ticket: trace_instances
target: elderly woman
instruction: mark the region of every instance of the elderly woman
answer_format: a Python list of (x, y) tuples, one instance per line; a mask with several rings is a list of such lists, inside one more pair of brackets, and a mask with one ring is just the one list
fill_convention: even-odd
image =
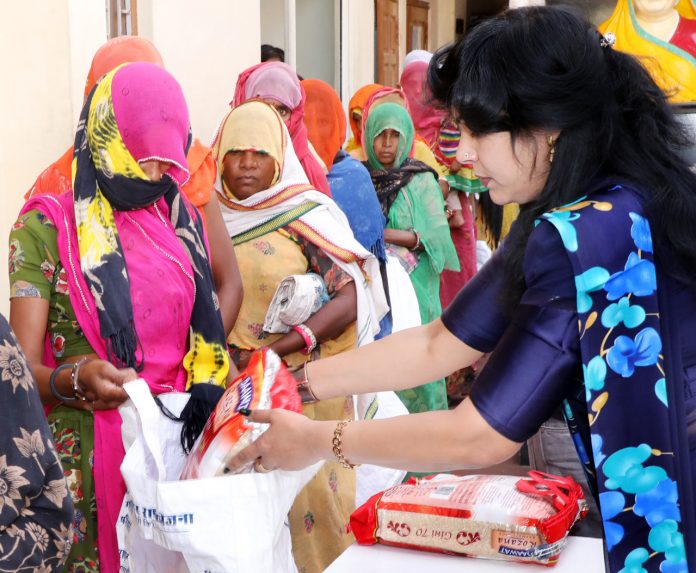
[[(377, 260), (354, 239), (344, 215), (333, 201), (310, 185), (296, 156), (285, 123), (271, 105), (258, 101), (251, 101), (234, 108), (222, 122), (213, 147), (220, 175), (218, 193), (228, 231), (235, 245), (245, 292), (239, 317), (228, 340), (234, 357), (240, 367), (247, 362), (250, 352), (263, 346), (275, 350), (291, 368), (299, 369), (314, 357), (332, 356), (372, 341), (379, 330), (379, 320), (387, 311)], [(328, 463), (298, 496), (289, 515), (294, 557), (299, 570), (310, 572), (324, 570), (352, 541), (352, 537), (344, 531), (355, 500), (355, 475), (336, 463)], [(301, 324), (287, 325), (287, 332), (263, 332), (264, 322), (277, 288), (285, 277), (313, 273), (323, 279), (328, 300)], [(314, 419), (352, 418), (354, 409), (351, 394), (305, 405), (302, 412)]]
[[(74, 148), (74, 180), (72, 194), (38, 196), (28, 201), (10, 233), (11, 322), (31, 367), (44, 404), (51, 408), (49, 419), (75, 504), (75, 536), (66, 571), (119, 571), (115, 524), (125, 491), (119, 468), (124, 455), (120, 432), (121, 419), (116, 408), (127, 398), (122, 383), (141, 375), (155, 394), (189, 388), (192, 395), (185, 425), (189, 447), (223, 389), (229, 368), (223, 323), (218, 308), (201, 217), (178, 190), (187, 178), (186, 153), (189, 140), (188, 110), (179, 84), (163, 68), (149, 63), (131, 63), (110, 71), (90, 93), (83, 108)], [(203, 408), (199, 419), (194, 416), (197, 405)]]

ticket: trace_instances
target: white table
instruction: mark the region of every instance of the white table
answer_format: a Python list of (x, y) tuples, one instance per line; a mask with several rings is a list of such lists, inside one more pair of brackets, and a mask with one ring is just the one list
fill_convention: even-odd
[(555, 567), (549, 568), (543, 566), (472, 558), (424, 552), (379, 545), (367, 546), (352, 545), (324, 571), (328, 573), (468, 573), (605, 573), (602, 540), (582, 537), (570, 537)]

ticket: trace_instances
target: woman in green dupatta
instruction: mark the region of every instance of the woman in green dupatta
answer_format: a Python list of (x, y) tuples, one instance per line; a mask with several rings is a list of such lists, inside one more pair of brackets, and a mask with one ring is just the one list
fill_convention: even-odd
[[(438, 318), (442, 311), (439, 294), (440, 274), (444, 269), (459, 270), (457, 255), (452, 242), (437, 174), (425, 164), (409, 157), (414, 141), (414, 126), (406, 108), (393, 103), (385, 103), (373, 109), (367, 119), (364, 137), (364, 146), (368, 159), (365, 164), (369, 171), (387, 222), (384, 235), (388, 253), (397, 256), (407, 269), (417, 296), (422, 324), (428, 323)], [(397, 392), (411, 413), (448, 408), (444, 378), (419, 387)]]

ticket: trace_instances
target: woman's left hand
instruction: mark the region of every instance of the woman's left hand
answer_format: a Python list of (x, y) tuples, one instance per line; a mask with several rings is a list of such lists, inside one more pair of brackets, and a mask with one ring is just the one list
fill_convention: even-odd
[[(252, 444), (243, 450), (232, 460), (228, 464), (228, 468), (233, 471), (259, 459), (261, 467), (270, 470), (276, 469), (293, 470), (300, 470), (318, 461), (323, 458), (320, 448), (315, 444), (321, 444), (325, 431), (322, 422), (313, 421), (303, 415), (281, 409), (253, 411), (247, 418), (251, 422), (271, 424), (269, 428)], [(331, 428), (327, 427), (329, 433), (325, 437), (326, 445), (330, 450), (331, 438)]]

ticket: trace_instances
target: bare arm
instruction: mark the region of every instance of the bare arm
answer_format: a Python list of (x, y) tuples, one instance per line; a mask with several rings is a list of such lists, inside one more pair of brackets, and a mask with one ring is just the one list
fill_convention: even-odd
[[(48, 319), (49, 302), (39, 297), (12, 298), (10, 308), (10, 324), (25, 354), (37, 384), (43, 405), (53, 406), (60, 403), (50, 391), (49, 379), (53, 369), (43, 365), (44, 346)], [(79, 384), (89, 400), (65, 401), (65, 405), (79, 409), (107, 409), (116, 407), (128, 398), (122, 387), (124, 382), (137, 378), (136, 373), (131, 369), (118, 369), (110, 363), (100, 359), (95, 355), (88, 356), (94, 359), (83, 365), (79, 373)], [(58, 392), (64, 396), (74, 396), (72, 385), (70, 368), (58, 373), (55, 382)], [(68, 358), (65, 362), (77, 362), (82, 356)]]
[[(357, 319), (357, 297), (355, 283), (349, 282), (336, 292), (335, 296), (324, 306), (308, 319), (305, 323), (313, 332), (319, 343), (337, 337), (353, 322)], [(281, 357), (291, 353), (305, 348), (305, 342), (301, 335), (292, 329), (286, 335), (268, 346)]]
[(211, 254), (211, 264), (215, 285), (219, 300), (221, 313), (226, 335), (231, 331), (237, 318), (242, 303), (243, 293), (242, 281), (238, 267), (232, 242), (227, 232), (215, 193), (213, 193), (209, 201), (203, 208), (205, 213)]
[(439, 319), (426, 325), (402, 331), (370, 344), (335, 356), (310, 363), (307, 368), (310, 386), (317, 397), (321, 399), (386, 390), (397, 390), (411, 388), (443, 377), (476, 361), (483, 354), (458, 340)]
[[(408, 470), (434, 472), (458, 469), (471, 469), (485, 467), (504, 461), (513, 455), (521, 445), (506, 438), (493, 429), (480, 415), (471, 401), (467, 399), (454, 410), (429, 412), (380, 420), (352, 422), (343, 431), (342, 452), (350, 463), (365, 463)], [(285, 410), (254, 411), (249, 419), (256, 422), (270, 423), (271, 427), (253, 444), (243, 451), (231, 464), (232, 469), (261, 457), (264, 467), (293, 470), (303, 468), (317, 461), (335, 459), (331, 445), (336, 421), (315, 421)]]
[(398, 246), (402, 246), (411, 249), (415, 249), (418, 239), (414, 231), (388, 228), (385, 228), (384, 233), (384, 239), (386, 243), (390, 243)]

